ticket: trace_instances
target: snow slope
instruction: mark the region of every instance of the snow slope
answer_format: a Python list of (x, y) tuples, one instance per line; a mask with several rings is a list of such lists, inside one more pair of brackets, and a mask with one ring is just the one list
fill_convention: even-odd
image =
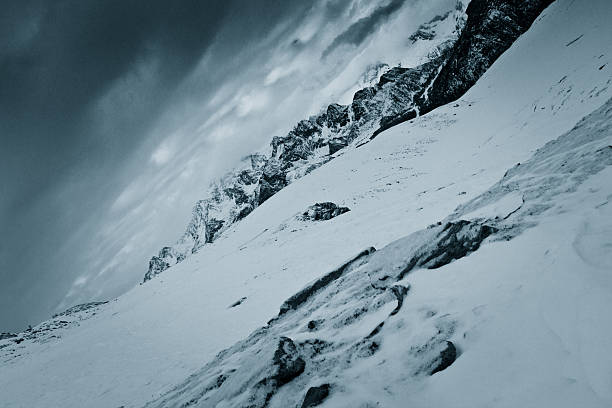
[[(598, 123), (595, 138), (584, 152), (561, 136), (612, 97), (610, 64), (612, 56), (612, 8), (606, 0), (586, 2), (557, 0), (460, 101), (386, 131), (371, 142), (346, 153), (283, 189), (205, 248), (164, 275), (99, 308), (96, 314), (71, 328), (55, 330), (59, 337), (45, 342), (0, 340), (0, 373), (0, 401), (6, 407), (130, 407), (185, 402), (186, 394), (166, 393), (206, 365), (220, 351), (245, 338), (278, 314), (281, 303), (298, 291), (367, 247), (380, 248), (447, 217), (502, 218), (520, 207), (530, 184), (543, 187), (562, 163), (551, 159), (605, 149), (610, 143), (609, 105), (587, 120)], [(361, 358), (331, 379), (310, 376), (299, 379), (302, 387), (348, 379), (335, 384), (327, 406), (351, 406), (351, 402), (385, 406), (478, 406), (611, 406), (612, 360), (606, 352), (611, 328), (605, 313), (612, 304), (610, 280), (610, 201), (612, 193), (610, 166), (592, 174), (586, 171), (578, 182), (564, 174), (556, 196), (533, 195), (532, 205), (555, 203), (552, 208), (517, 220), (521, 231), (510, 241), (491, 239), (470, 255), (436, 270), (415, 270), (399, 283), (412, 286), (388, 333), (383, 327), (380, 350), (371, 358)], [(428, 334), (436, 335), (441, 320), (447, 330), (440, 342), (452, 339), (461, 354), (450, 368), (434, 375), (406, 378), (396, 375), (424, 362), (404, 352), (404, 344), (422, 344)], [(295, 217), (318, 201), (332, 201), (352, 210), (326, 222), (306, 222)], [(393, 296), (387, 291), (379, 308), (358, 322), (359, 328), (343, 334), (349, 337), (369, 332), (394, 309)], [(495, 185), (518, 162), (524, 163), (535, 157), (523, 175), (516, 167), (509, 174), (526, 180), (508, 195), (498, 192)], [(539, 170), (536, 150), (557, 137), (567, 142), (543, 149), (552, 162)], [(367, 374), (382, 360), (389, 362), (379, 376)], [(495, 192), (495, 199), (480, 194), (488, 190)], [(290, 396), (297, 401), (304, 396), (295, 392)], [(590, 160), (601, 167), (606, 161)]]
[[(150, 407), (203, 406), (299, 407), (306, 389), (332, 389), (325, 406), (531, 406), (610, 406), (612, 373), (604, 355), (612, 324), (601, 316), (612, 301), (610, 268), (612, 236), (612, 191), (608, 181), (612, 173), (612, 98), (567, 133), (538, 150), (531, 159), (508, 172), (499, 183), (461, 207), (446, 220), (398, 240), (377, 251), (367, 251), (341, 269), (326, 276), (285, 302), (277, 318), (224, 352)], [(471, 218), (474, 209), (491, 209), (491, 204), (503, 202), (519, 193), (523, 196), (517, 208), (490, 212), (487, 218)], [(279, 354), (295, 364), (282, 364)]]

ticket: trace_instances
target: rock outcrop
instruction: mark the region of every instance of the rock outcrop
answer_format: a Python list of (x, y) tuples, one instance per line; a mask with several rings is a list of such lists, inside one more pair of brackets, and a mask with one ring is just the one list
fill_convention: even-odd
[(300, 408), (308, 408), (317, 406), (321, 404), (329, 395), (331, 387), (330, 384), (322, 384), (321, 386), (313, 387), (309, 388), (306, 394), (303, 402)]
[(331, 202), (324, 202), (320, 203), (317, 203), (311, 206), (303, 213), (298, 218), (305, 221), (313, 221), (328, 220), (337, 216), (345, 213), (351, 210), (347, 207), (343, 207)]
[(450, 341), (446, 341), (446, 345), (440, 352), (439, 357), (431, 371), (430, 374), (431, 375), (444, 370), (450, 366), (457, 358), (457, 351), (455, 345)]
[(60, 340), (66, 331), (79, 325), (84, 321), (96, 315), (109, 301), (101, 301), (97, 302), (91, 302), (77, 305), (55, 314), (49, 319), (41, 323), (34, 327), (31, 326), (27, 329), (19, 333), (0, 333), (0, 361), (4, 364), (23, 358), (29, 354), (32, 345), (37, 344), (46, 344), (48, 348), (50, 343)]
[[(393, 126), (429, 112), (441, 106), (459, 99), (514, 42), (522, 34), (526, 31), (545, 8), (555, 0), (472, 0), (466, 9), (467, 21), (459, 38), (449, 52), (449, 54), (427, 80), (428, 86), (416, 97), (413, 109), (389, 118), (374, 132), (373, 137)], [(427, 37), (429, 35), (425, 24), (415, 34), (415, 38)]]
[(503, 52), (507, 50), (520, 35), (526, 32), (536, 18), (553, 0), (473, 0), (467, 8), (468, 21), (462, 33), (454, 47), (448, 59), (433, 82), (429, 91), (421, 96), (422, 100), (420, 103), (422, 112), (427, 112), (461, 97), (484, 73)]

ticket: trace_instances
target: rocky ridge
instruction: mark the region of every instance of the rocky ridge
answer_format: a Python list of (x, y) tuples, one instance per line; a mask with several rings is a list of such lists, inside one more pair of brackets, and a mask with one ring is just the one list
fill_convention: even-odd
[(54, 314), (52, 318), (43, 322), (35, 327), (31, 327), (24, 331), (19, 333), (4, 333), (0, 334), (0, 363), (7, 364), (15, 360), (27, 352), (30, 346), (35, 343), (45, 343), (62, 338), (62, 332), (76, 326), (79, 326), (81, 322), (95, 316), (99, 311), (102, 306), (108, 303), (106, 300), (101, 302), (90, 302), (74, 306), (60, 313)]
[(250, 155), (243, 160), (240, 167), (212, 185), (208, 198), (198, 201), (193, 210), (192, 218), (183, 236), (172, 246), (163, 247), (150, 261), (144, 281), (148, 280), (197, 251), (205, 244), (213, 242), (225, 229), (246, 216), (258, 206), (292, 182), (331, 160), (349, 145), (359, 147), (390, 127), (432, 110), (456, 99), (466, 92), (486, 70), (531, 24), (543, 9), (554, 0), (530, 0), (526, 2), (515, 0), (472, 0), (464, 13), (458, 1), (456, 9), (436, 18), (418, 29), (428, 31), (427, 38), (414, 37), (414, 41), (428, 41), (435, 32), (436, 23), (451, 18), (456, 21), (455, 40), (448, 40), (431, 51), (429, 61), (414, 68), (392, 67), (380, 76), (377, 83), (355, 92), (351, 105), (331, 104), (319, 114), (299, 122), (285, 137), (273, 137), (267, 153)]

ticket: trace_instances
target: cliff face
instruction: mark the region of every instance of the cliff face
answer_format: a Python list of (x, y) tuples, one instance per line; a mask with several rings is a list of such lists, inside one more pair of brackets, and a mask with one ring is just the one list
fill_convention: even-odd
[(263, 154), (253, 154), (244, 159), (240, 168), (212, 185), (209, 191), (209, 197), (197, 202), (192, 211), (192, 217), (182, 237), (172, 246), (163, 247), (156, 256), (152, 257), (149, 263), (149, 268), (144, 278), (145, 282), (175, 264), (180, 262), (206, 244), (213, 242), (220, 232), (226, 227), (248, 215), (259, 203), (260, 189), (265, 177), (264, 173), (270, 162)]
[[(416, 97), (413, 105), (400, 114), (388, 117), (374, 133), (373, 137), (393, 126), (429, 112), (436, 108), (456, 100), (469, 90), (503, 52), (507, 50), (521, 34), (525, 33), (541, 12), (555, 0), (472, 0), (466, 10), (467, 22), (454, 46), (448, 51), (448, 55), (427, 80), (428, 86)], [(422, 32), (422, 28), (415, 34)]]
[(468, 18), (467, 23), (461, 35), (452, 50), (448, 59), (434, 80), (429, 91), (421, 96), (420, 104), (422, 113), (428, 112), (444, 104), (457, 99), (467, 91), (505, 50), (509, 48), (516, 39), (528, 29), (536, 18), (553, 0), (475, 0), (470, 3), (466, 11)]
[(210, 187), (209, 197), (198, 202), (194, 208), (192, 219), (183, 237), (172, 247), (165, 247), (150, 260), (145, 282), (195, 252), (204, 245), (211, 242), (228, 227), (248, 214), (290, 183), (329, 161), (348, 145), (359, 146), (378, 135), (382, 131), (456, 99), (466, 92), (488, 68), (531, 24), (539, 14), (553, 0), (532, 0), (528, 1), (508, 0), (473, 0), (466, 10), (467, 22), (460, 6), (422, 25), (409, 41), (427, 41), (439, 34), (434, 31), (437, 23), (450, 19), (455, 21), (455, 37), (431, 50), (428, 61), (414, 68), (392, 67), (380, 76), (377, 82), (356, 92), (350, 105), (331, 104), (319, 114), (299, 122), (286, 136), (272, 138), (268, 154), (256, 154), (245, 159), (241, 167)]

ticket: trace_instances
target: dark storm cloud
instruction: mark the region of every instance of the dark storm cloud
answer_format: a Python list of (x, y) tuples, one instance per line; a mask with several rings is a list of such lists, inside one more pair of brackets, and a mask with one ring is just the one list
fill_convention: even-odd
[(368, 37), (383, 23), (392, 15), (401, 8), (406, 0), (391, 0), (387, 5), (377, 8), (369, 15), (360, 19), (335, 38), (322, 54), (323, 59), (337, 48), (343, 45), (349, 45), (358, 46)]
[[(216, 27), (223, 19), (224, 9), (199, 1), (183, 1), (170, 8), (164, 6), (167, 2), (94, 1), (45, 2), (24, 4), (20, 10), (10, 6), (3, 19), (12, 21), (7, 26), (11, 32), (3, 33), (4, 42), (0, 59), (0, 130), (2, 135), (3, 161), (9, 168), (2, 168), (5, 175), (24, 168), (22, 160), (25, 156), (37, 166), (26, 166), (27, 172), (19, 175), (18, 183), (21, 190), (12, 204), (21, 206), (35, 192), (40, 192), (50, 184), (49, 180), (69, 170), (65, 164), (78, 159), (84, 149), (112, 147), (114, 141), (107, 138), (100, 139), (88, 128), (87, 115), (92, 103), (114, 82), (140, 61), (156, 56), (161, 62), (156, 85), (160, 98), (188, 70), (211, 41)], [(136, 142), (137, 136), (121, 139), (127, 150)], [(157, 104), (150, 104), (148, 111), (154, 111)], [(135, 123), (125, 123), (128, 129)]]
[[(151, 118), (164, 107), (164, 102), (177, 82), (193, 65), (214, 38), (216, 28), (223, 20), (225, 9), (203, 1), (182, 1), (171, 7), (165, 7), (165, 2), (105, 1), (23, 2), (8, 4), (3, 11), (0, 53), (0, 179), (0, 224), (2, 228), (0, 271), (3, 283), (9, 281), (18, 293), (23, 293), (29, 274), (37, 274), (37, 280), (49, 279), (49, 258), (63, 236), (78, 228), (79, 224), (96, 210), (95, 206), (112, 188), (107, 178), (141, 142)], [(113, 133), (98, 128), (94, 112), (97, 101), (124, 75), (150, 60), (158, 61), (152, 88), (146, 90), (150, 98), (136, 106), (126, 103), (124, 109), (105, 119), (113, 122)], [(52, 193), (60, 187), (72, 196), (58, 197)], [(82, 176), (87, 182), (65, 188), (66, 184), (78, 182)]]
[[(141, 148), (145, 142), (153, 149), (159, 140), (151, 140), (150, 129), (168, 106), (178, 101), (177, 90), (205, 53), (215, 47), (219, 66), (198, 83), (197, 95), (213, 91), (223, 77), (240, 68), (234, 64), (233, 55), (287, 19), (298, 18), (308, 7), (307, 2), (270, 0), (256, 2), (184, 0), (178, 2), (113, 0), (96, 1), (70, 0), (49, 2), (20, 0), (3, 3), (0, 16), (0, 329), (23, 327), (27, 320), (41, 318), (54, 303), (53, 296), (42, 299), (42, 288), (62, 292), (74, 277), (61, 275), (51, 260), (65, 244), (66, 237), (75, 234), (87, 220), (94, 219), (128, 182), (121, 174), (137, 172), (137, 163), (146, 164), (149, 160)], [(39, 292), (33, 290), (32, 281), (37, 283)], [(38, 310), (34, 315), (27, 305)]]

